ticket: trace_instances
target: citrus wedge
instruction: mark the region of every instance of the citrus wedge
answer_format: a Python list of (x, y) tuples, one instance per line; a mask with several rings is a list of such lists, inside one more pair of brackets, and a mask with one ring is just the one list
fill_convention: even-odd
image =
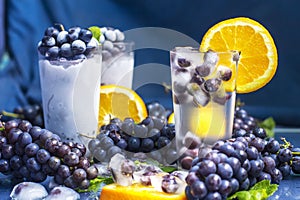
[(117, 118), (123, 120), (128, 117), (133, 118), (135, 122), (139, 122), (147, 117), (147, 110), (144, 102), (140, 96), (133, 90), (129, 89), (125, 87), (114, 85), (105, 85), (100, 87), (100, 98), (99, 121), (99, 127), (110, 122), (110, 119)]
[(170, 194), (158, 191), (153, 187), (151, 186), (144, 186), (140, 184), (134, 184), (130, 186), (122, 186), (115, 184), (117, 183), (112, 183), (114, 184), (105, 185), (102, 189), (100, 197), (100, 200), (142, 200), (140, 199), (147, 200), (167, 199), (172, 200), (186, 200), (186, 197), (184, 192), (180, 194)]
[[(272, 37), (266, 28), (255, 20), (243, 17), (238, 17), (222, 21), (211, 27), (205, 34), (200, 45), (200, 51), (206, 51), (210, 49), (216, 51), (220, 52), (234, 50), (240, 52), (240, 56), (238, 64), (238, 72), (236, 86), (237, 93), (247, 93), (255, 91), (266, 85), (273, 77), (277, 68), (278, 56), (276, 47)], [(219, 62), (222, 62), (221, 57)]]

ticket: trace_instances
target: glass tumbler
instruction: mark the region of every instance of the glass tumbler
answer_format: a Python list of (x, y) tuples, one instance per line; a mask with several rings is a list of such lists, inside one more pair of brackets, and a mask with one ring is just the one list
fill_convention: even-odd
[(112, 84), (126, 87), (131, 89), (133, 80), (134, 60), (134, 50), (133, 52), (134, 42), (110, 42), (108, 46), (104, 42), (102, 54), (103, 55), (102, 66), (101, 84), (104, 85)]
[(238, 59), (239, 53), (234, 51), (222, 52), (213, 52), (215, 51), (199, 52), (199, 48), (187, 47), (177, 47), (170, 51), (170, 57), (173, 103), (174, 115), (175, 119), (176, 143), (178, 153), (178, 157), (183, 154), (188, 150), (194, 149), (204, 145), (210, 145), (219, 139), (223, 139), (230, 138), (232, 133), (234, 112), (236, 96), (236, 83)]
[(100, 47), (93, 51), (93, 54), (86, 57), (73, 60), (62, 59), (50, 60), (39, 54), (39, 63), (40, 79), (42, 95), (42, 100), (44, 116), (45, 128), (60, 136), (63, 140), (68, 141), (80, 142), (87, 145), (89, 138), (97, 137), (98, 129), (98, 116), (100, 97), (100, 90), (101, 70), (102, 60), (101, 47)]

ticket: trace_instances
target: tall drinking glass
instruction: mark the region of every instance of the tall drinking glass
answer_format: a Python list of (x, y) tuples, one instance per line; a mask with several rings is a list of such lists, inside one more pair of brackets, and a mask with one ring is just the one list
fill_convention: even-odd
[(185, 153), (187, 149), (199, 148), (200, 144), (211, 144), (220, 139), (225, 139), (230, 137), (232, 133), (233, 122), (236, 94), (235, 90), (237, 73), (238, 53), (233, 51), (227, 52), (217, 52), (211, 51), (203, 52), (199, 52), (198, 48), (186, 47), (177, 47), (170, 52), (170, 57), (174, 113), (175, 119), (176, 142), (179, 156)]
[(45, 128), (60, 136), (64, 140), (69, 140), (82, 143), (87, 145), (88, 137), (95, 137), (98, 132), (98, 116), (100, 96), (101, 67), (102, 61), (101, 46), (86, 58), (80, 58), (76, 60), (68, 60), (64, 59), (50, 60), (41, 55), (39, 58), (39, 66), (43, 108), (44, 116)]
[(104, 43), (104, 49), (102, 52), (103, 57), (102, 66), (101, 84), (107, 85), (108, 84), (112, 84), (126, 87), (131, 89), (133, 80), (134, 60), (134, 54), (133, 50), (134, 44), (133, 42), (113, 42), (115, 43), (110, 42), (110, 47)]

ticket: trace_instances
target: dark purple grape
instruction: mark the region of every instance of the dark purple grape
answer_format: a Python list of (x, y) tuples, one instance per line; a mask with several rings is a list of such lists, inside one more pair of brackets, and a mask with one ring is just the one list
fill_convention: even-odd
[(74, 181), (78, 182), (79, 183), (83, 181), (85, 178), (86, 180), (87, 174), (85, 170), (81, 168), (77, 168), (77, 170), (76, 168), (72, 174)]
[(12, 128), (8, 133), (8, 140), (10, 144), (15, 144), (17, 142), (18, 138), (23, 132), (23, 131), (18, 128)]
[(33, 140), (34, 141), (38, 139), (40, 135), (43, 131), (43, 129), (37, 126), (33, 126), (30, 130), (29, 133), (31, 136)]
[(231, 195), (232, 189), (231, 182), (228, 180), (222, 180), (221, 183), (219, 190), (219, 192), (221, 195), (227, 197), (230, 193)]
[(9, 144), (3, 144), (1, 152), (3, 158), (5, 159), (9, 159), (13, 157), (15, 153), (14, 152), (14, 146)]
[(246, 148), (245, 152), (246, 152), (248, 156), (247, 158), (250, 160), (256, 160), (258, 157), (259, 153), (257, 149), (253, 146), (250, 146)]
[(251, 167), (249, 173), (250, 174), (252, 175), (250, 176), (257, 177), (258, 177), (261, 172), (262, 172), (264, 168), (264, 164), (262, 160), (258, 159), (259, 160), (251, 160), (250, 163)]
[(18, 126), (18, 128), (24, 132), (29, 132), (32, 127), (32, 124), (27, 120), (21, 120)]
[(17, 170), (21, 168), (23, 166), (23, 162), (21, 157), (17, 155), (14, 155), (10, 160), (9, 162), (10, 166), (13, 170)]
[(39, 149), (37, 152), (36, 157), (37, 161), (42, 164), (44, 164), (49, 160), (51, 156), (49, 152), (47, 150), (43, 149)]
[(257, 127), (253, 129), (253, 133), (255, 136), (263, 139), (267, 137), (266, 131), (262, 128), (261, 127)]
[(30, 157), (35, 156), (38, 150), (39, 150), (39, 146), (35, 143), (32, 143), (28, 144), (25, 148), (25, 154)]
[(277, 156), (280, 162), (282, 162), (282, 163), (291, 161), (292, 157), (292, 153), (290, 149), (284, 148), (285, 149), (280, 149)]
[(26, 167), (27, 167), (29, 171), (34, 172), (36, 172), (40, 170), (41, 168), (41, 166), (38, 162), (35, 157), (33, 157), (29, 158), (26, 162)]
[(51, 169), (56, 170), (58, 169), (61, 164), (61, 160), (57, 157), (55, 156), (51, 156), (48, 161), (48, 164)]
[(245, 170), (242, 166), (236, 174), (234, 174), (234, 178), (236, 178), (239, 182), (240, 183), (245, 182), (243, 181), (247, 178), (248, 174), (246, 170)]
[(0, 172), (2, 173), (6, 173), (10, 170), (10, 166), (8, 161), (4, 159), (0, 159)]
[(291, 166), (293, 173), (298, 174), (300, 174), (300, 157), (298, 156), (294, 156), (292, 162)]
[(199, 170), (198, 170), (200, 174), (204, 176), (208, 176), (210, 174), (216, 173), (217, 169), (217, 168), (214, 162), (210, 160), (203, 160), (203, 161), (199, 163)]
[(140, 146), (140, 139), (135, 137), (130, 137), (128, 140), (128, 150), (133, 152), (137, 152), (139, 150)]
[(76, 153), (72, 152), (71, 152), (67, 154), (63, 157), (64, 164), (65, 163), (67, 164), (65, 165), (71, 166), (69, 167), (76, 166), (79, 162), (79, 157)]
[(281, 171), (283, 178), (284, 178), (288, 177), (291, 173), (291, 167), (288, 163), (284, 163), (282, 164), (277, 168)]
[(190, 191), (193, 197), (201, 199), (202, 198), (203, 198), (207, 195), (207, 191), (208, 192), (204, 182), (203, 182), (199, 180), (197, 181), (196, 181), (192, 184), (190, 186), (191, 191), (190, 189)]
[(78, 163), (77, 167), (80, 168), (85, 169), (85, 170), (90, 167), (90, 163), (88, 158), (86, 157), (80, 157), (79, 163)]
[(241, 167), (241, 163), (240, 163), (239, 159), (238, 159), (234, 157), (230, 157), (224, 162), (227, 162), (231, 167), (234, 174), (238, 172), (239, 168)]
[(21, 147), (24, 147), (31, 143), (32, 143), (32, 139), (31, 135), (27, 132), (24, 132), (20, 134), (18, 138), (18, 142)]
[(4, 128), (5, 128), (5, 132), (8, 133), (9, 133), (11, 129), (16, 128), (18, 127), (20, 120), (18, 119), (14, 119), (12, 120), (11, 120), (5, 123)]
[(262, 159), (264, 163), (264, 171), (268, 172), (269, 173), (270, 173), (275, 169), (276, 165), (276, 163), (274, 159), (270, 156), (264, 156)]
[(142, 152), (148, 152), (152, 151), (154, 147), (154, 143), (152, 139), (149, 138), (145, 138), (141, 140), (140, 149)]
[(217, 173), (221, 178), (226, 179), (230, 179), (233, 175), (233, 171), (231, 167), (228, 163), (219, 163), (217, 166)]
[(97, 177), (98, 175), (98, 171), (97, 167), (94, 166), (96, 165), (94, 165), (90, 166), (90, 167), (86, 169), (87, 177), (87, 179), (91, 180)]
[(69, 167), (66, 165), (60, 165), (57, 170), (57, 174), (61, 177), (63, 178), (67, 178), (71, 176), (71, 172)]

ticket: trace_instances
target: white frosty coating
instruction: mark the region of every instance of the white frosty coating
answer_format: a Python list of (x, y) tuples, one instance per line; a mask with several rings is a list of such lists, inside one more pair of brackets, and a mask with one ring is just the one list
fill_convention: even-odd
[(96, 136), (98, 129), (98, 118), (100, 91), (101, 67), (101, 54), (95, 54), (93, 57), (86, 59), (81, 62), (65, 62), (68, 66), (52, 64), (47, 60), (43, 59), (39, 60), (41, 86), (42, 90), (43, 109), (44, 115), (45, 127), (49, 130), (59, 135), (64, 139), (70, 139), (77, 142), (81, 142), (87, 145), (88, 140), (86, 140), (78, 134), (83, 134), (92, 137)]
[(80, 199), (80, 195), (74, 190), (70, 188), (62, 186), (59, 186), (52, 189), (49, 194), (44, 200), (78, 200)]
[(101, 82), (105, 84), (113, 84), (123, 86), (128, 88), (132, 88), (133, 75), (134, 65), (134, 53), (132, 52), (129, 52), (125, 53), (121, 53), (116, 55), (116, 57), (112, 57), (112, 58), (102, 62), (102, 71)]
[(10, 195), (11, 199), (14, 200), (39, 200), (45, 198), (48, 194), (48, 193), (44, 186), (38, 183), (30, 182), (23, 182), (16, 185), (15, 185)]

